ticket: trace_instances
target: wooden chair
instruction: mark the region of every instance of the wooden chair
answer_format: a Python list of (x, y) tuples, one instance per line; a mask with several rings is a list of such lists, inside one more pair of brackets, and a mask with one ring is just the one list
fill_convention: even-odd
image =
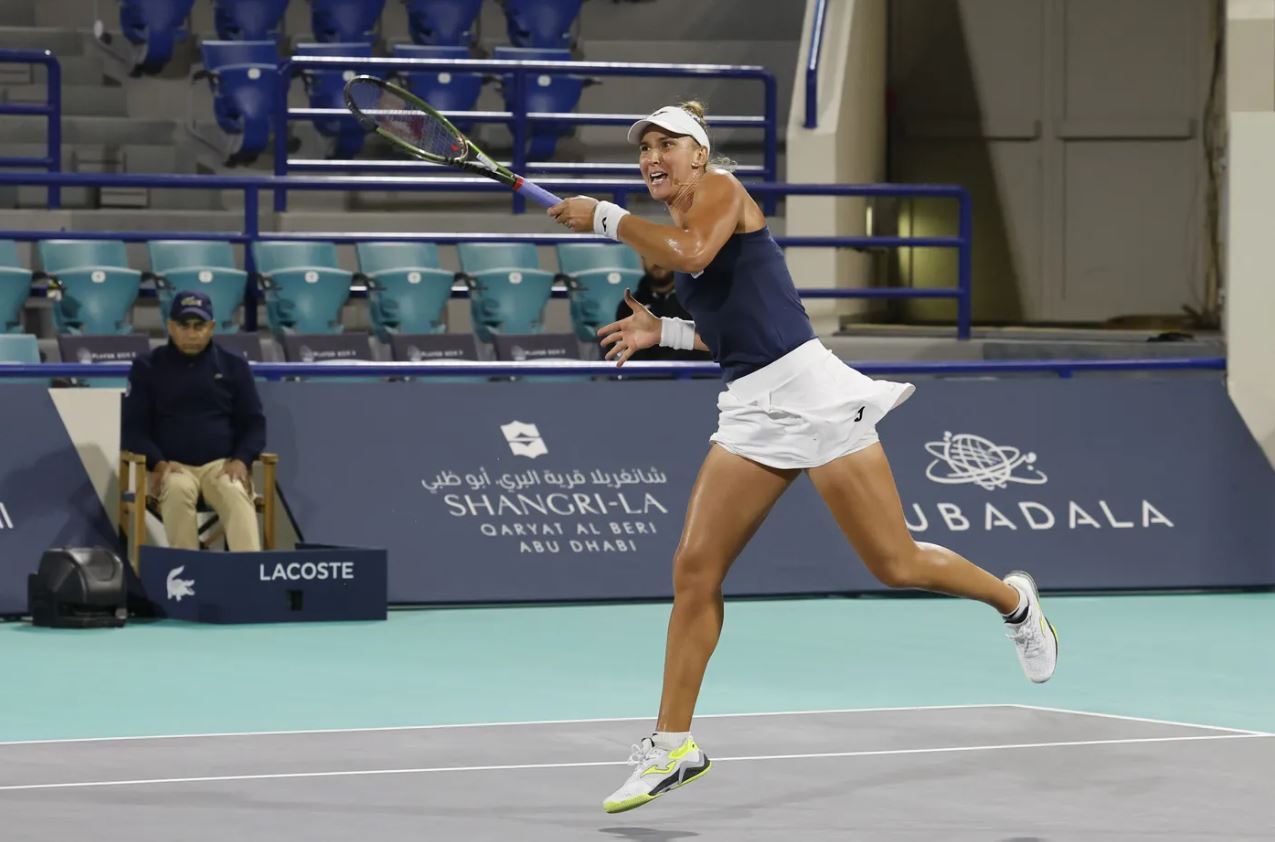
[[(149, 475), (144, 455), (122, 450), (120, 455), (119, 476), (118, 527), (134, 572), (139, 572), (140, 547), (145, 539), (145, 515), (148, 510), (159, 517), (158, 500), (148, 492)], [(275, 518), (276, 474), (278, 455), (274, 453), (262, 453), (252, 467), (261, 464), (263, 479), (260, 493), (254, 492), (253, 499), (255, 510), (263, 515), (263, 549), (274, 550), (276, 543)], [(220, 539), (224, 530), (215, 513), (200, 497), (197, 506), (198, 513), (213, 513), (213, 517), (199, 526), (200, 547), (207, 548)], [(136, 504), (138, 500), (144, 501), (143, 505)]]

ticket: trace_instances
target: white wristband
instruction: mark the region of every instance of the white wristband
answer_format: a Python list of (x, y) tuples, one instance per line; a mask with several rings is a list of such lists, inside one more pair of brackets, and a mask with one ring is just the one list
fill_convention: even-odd
[(660, 346), (672, 348), (678, 350), (694, 350), (695, 335), (694, 322), (676, 318), (661, 317), (661, 331)]
[(619, 224), (621, 219), (630, 212), (609, 201), (599, 201), (595, 208), (593, 220), (593, 228), (595, 233), (619, 241)]

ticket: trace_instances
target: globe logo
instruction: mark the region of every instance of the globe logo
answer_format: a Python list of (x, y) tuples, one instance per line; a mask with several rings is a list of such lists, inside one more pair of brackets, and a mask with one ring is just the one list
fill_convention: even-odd
[(997, 445), (988, 439), (974, 434), (945, 432), (942, 441), (925, 443), (925, 448), (934, 459), (926, 468), (926, 477), (940, 484), (975, 484), (986, 490), (1005, 488), (1010, 482), (1034, 485), (1044, 484), (1048, 477), (1035, 467), (1036, 453), (1022, 453), (1018, 448)]

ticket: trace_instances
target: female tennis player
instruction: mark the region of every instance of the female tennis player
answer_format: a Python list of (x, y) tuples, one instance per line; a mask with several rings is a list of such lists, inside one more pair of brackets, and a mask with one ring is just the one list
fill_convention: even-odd
[(721, 365), (727, 388), (718, 397), (719, 423), (691, 493), (673, 565), (674, 599), (668, 630), (662, 695), (655, 732), (634, 746), (630, 762), (638, 768), (602, 805), (611, 814), (634, 808), (707, 773), (711, 761), (690, 735), (691, 719), (707, 663), (717, 643), (723, 620), (722, 584), (730, 566), (791, 482), (804, 470), (862, 560), (876, 578), (889, 587), (922, 589), (981, 601), (1001, 612), (1027, 678), (1038, 683), (1050, 679), (1057, 661), (1058, 639), (1043, 613), (1033, 578), (1016, 570), (1000, 580), (949, 549), (912, 539), (889, 465), (875, 428), (882, 417), (913, 394), (913, 385), (871, 379), (841, 362), (816, 337), (779, 249), (757, 204), (731, 173), (713, 161), (701, 105), (689, 102), (661, 108), (629, 128), (628, 141), (638, 143), (640, 171), (652, 197), (665, 203), (674, 224), (661, 225), (630, 214), (612, 203), (578, 195), (548, 208), (548, 215), (575, 232), (591, 231), (628, 244), (648, 260), (676, 269), (676, 293), (695, 321), (657, 318), (626, 292), (632, 315), (598, 330), (608, 359), (621, 365), (640, 349), (657, 345), (708, 350)]

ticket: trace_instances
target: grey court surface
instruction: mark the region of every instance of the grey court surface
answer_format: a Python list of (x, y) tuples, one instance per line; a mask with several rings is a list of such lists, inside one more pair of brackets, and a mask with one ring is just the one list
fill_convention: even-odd
[(1269, 840), (1275, 838), (1275, 735), (1014, 705), (701, 716), (694, 733), (716, 764), (706, 777), (632, 812), (608, 816), (599, 803), (628, 774), (627, 749), (650, 725), (649, 720), (614, 720), (0, 744), (0, 840), (135, 840), (139, 842), (248, 842), (415, 840), (873, 840), (993, 840), (997, 842), (1055, 842), (1059, 840)]

